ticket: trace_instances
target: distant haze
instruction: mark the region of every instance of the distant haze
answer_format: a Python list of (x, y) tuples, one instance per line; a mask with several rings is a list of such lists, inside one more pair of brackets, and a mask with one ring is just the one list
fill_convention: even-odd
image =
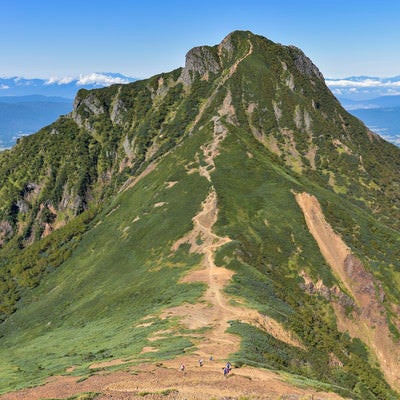
[(45, 126), (53, 122), (60, 116), (72, 112), (73, 100), (78, 90), (83, 88), (88, 89), (99, 88), (115, 84), (134, 82), (134, 78), (114, 73), (92, 73), (87, 75), (81, 75), (75, 78), (67, 77), (43, 79), (29, 79), (21, 77), (0, 78), (0, 150), (13, 146), (19, 137), (34, 133)]

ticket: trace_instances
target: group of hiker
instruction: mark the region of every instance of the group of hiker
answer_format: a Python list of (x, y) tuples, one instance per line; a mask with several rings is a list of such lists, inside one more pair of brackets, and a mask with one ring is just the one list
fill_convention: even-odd
[[(223, 368), (222, 367), (224, 377), (228, 377), (227, 376), (230, 372), (232, 368), (232, 365), (229, 360)], [(181, 370), (184, 374), (185, 372), (186, 368), (184, 363), (182, 363), (180, 367), (180, 372)], [(201, 357), (198, 361), (199, 362), (199, 366), (201, 367), (204, 365), (204, 361)], [(210, 358), (210, 361), (213, 361), (213, 356), (211, 354)]]

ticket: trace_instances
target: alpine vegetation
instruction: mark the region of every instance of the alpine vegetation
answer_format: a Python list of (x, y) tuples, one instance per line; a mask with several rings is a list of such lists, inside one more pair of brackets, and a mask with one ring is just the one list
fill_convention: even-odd
[[(201, 378), (193, 384), (206, 399), (221, 396), (260, 396), (255, 398), (279, 398), (289, 393), (305, 399), (317, 392), (320, 399), (398, 399), (400, 391), (400, 261), (400, 149), (370, 131), (363, 123), (345, 111), (327, 87), (320, 71), (300, 49), (275, 43), (245, 30), (230, 33), (219, 45), (196, 47), (187, 53), (185, 67), (147, 79), (93, 90), (79, 90), (72, 111), (33, 135), (21, 138), (15, 147), (0, 153), (0, 346), (2, 361), (0, 368), (0, 393), (26, 388), (27, 398), (74, 396), (88, 390), (106, 395), (129, 392), (134, 397), (149, 392), (151, 374), (158, 376), (154, 394), (191, 396), (182, 379), (192, 382), (191, 370)], [(218, 360), (230, 361), (234, 367), (224, 379)], [(94, 377), (104, 382), (102, 387), (94, 385)], [(163, 364), (154, 373), (149, 367)], [(44, 384), (51, 375), (53, 384)]]

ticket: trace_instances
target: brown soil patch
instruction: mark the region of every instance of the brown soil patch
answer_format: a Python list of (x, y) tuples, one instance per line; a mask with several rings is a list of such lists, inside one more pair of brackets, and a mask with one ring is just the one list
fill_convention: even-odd
[(177, 181), (167, 181), (169, 182), (165, 182), (167, 190), (168, 189), (169, 189), (176, 185), (179, 182)]
[[(151, 378), (147, 372), (140, 373), (136, 378), (128, 381), (123, 381), (107, 386), (106, 390), (115, 398), (124, 398), (115, 396), (119, 393), (128, 393), (132, 394), (145, 393), (153, 394), (154, 398), (203, 400), (216, 399), (237, 399), (245, 396), (252, 399), (280, 399), (283, 392), (292, 399), (340, 399), (340, 397), (333, 394), (318, 394), (291, 387), (276, 374), (265, 371), (260, 372), (254, 369), (234, 369), (228, 378), (223, 377), (221, 360), (206, 361), (202, 367), (193, 363), (186, 364), (185, 374), (178, 370), (179, 365), (163, 365), (153, 371)], [(160, 393), (170, 391), (170, 395), (161, 398)], [(102, 399), (109, 399), (106, 394)]]
[(142, 348), (141, 354), (142, 354), (150, 352), (157, 352), (160, 350), (156, 348), (151, 346), (146, 346)]
[(333, 303), (337, 318), (338, 329), (342, 331), (348, 331), (350, 335), (361, 339), (373, 350), (387, 380), (394, 389), (400, 390), (400, 349), (393, 341), (387, 323), (386, 311), (382, 304), (384, 296), (380, 286), (371, 273), (366, 270), (361, 261), (352, 254), (350, 249), (343, 241), (339, 235), (335, 233), (324, 217), (320, 204), (315, 197), (306, 193), (297, 193), (295, 197), (303, 213), (310, 232), (316, 241), (322, 254), (338, 279), (342, 282), (355, 301), (357, 306), (352, 319), (348, 318), (345, 313), (343, 307)]
[[(124, 364), (128, 361), (120, 359), (119, 359), (113, 359), (113, 360), (101, 362), (90, 365), (89, 369), (101, 369), (110, 367)], [(70, 369), (67, 369), (67, 373), (68, 371)]]
[[(87, 392), (96, 392), (101, 393), (95, 400), (135, 400), (139, 399), (162, 400), (184, 400), (237, 399), (245, 397), (254, 400), (278, 400), (282, 399), (301, 400), (340, 400), (344, 398), (332, 393), (318, 392), (295, 387), (284, 381), (284, 378), (273, 372), (246, 367), (238, 369), (234, 368), (226, 379), (223, 375), (222, 368), (224, 364), (223, 360), (216, 359), (212, 361), (206, 360), (201, 368), (193, 357), (171, 361), (167, 363), (155, 365), (146, 364), (130, 368), (123, 372), (96, 374), (81, 382), (77, 382), (78, 378), (74, 377), (56, 377), (43, 386), (0, 396), (1, 400), (34, 400), (54, 398), (66, 398), (75, 394)], [(186, 369), (185, 374), (178, 370), (181, 362), (185, 363)]]
[(158, 208), (163, 206), (167, 204), (167, 202), (158, 202), (154, 204), (154, 208)]

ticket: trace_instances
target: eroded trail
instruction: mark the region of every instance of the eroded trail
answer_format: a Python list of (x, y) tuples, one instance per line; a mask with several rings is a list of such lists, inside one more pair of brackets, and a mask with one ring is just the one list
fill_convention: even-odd
[[(224, 289), (233, 276), (233, 272), (215, 264), (215, 251), (230, 242), (230, 238), (219, 236), (212, 230), (218, 218), (218, 207), (216, 190), (212, 189), (204, 201), (200, 211), (193, 219), (193, 229), (173, 245), (171, 250), (176, 251), (182, 243), (189, 243), (191, 252), (203, 254), (203, 260), (198, 269), (194, 270), (184, 277), (183, 282), (204, 282), (207, 286), (204, 296), (197, 304), (188, 304), (165, 311), (161, 318), (179, 317), (182, 323), (191, 329), (207, 328), (195, 338), (196, 351), (159, 363), (145, 363), (132, 367), (127, 366), (124, 371), (114, 372), (98, 372), (84, 380), (70, 376), (51, 378), (51, 382), (39, 387), (1, 396), (2, 400), (62, 398), (89, 391), (102, 393), (95, 400), (111, 400), (142, 399), (145, 393), (147, 399), (180, 400), (186, 399), (199, 400), (248, 397), (252, 399), (277, 400), (286, 396), (291, 399), (338, 400), (343, 398), (335, 394), (319, 392), (296, 387), (284, 381), (282, 377), (272, 371), (262, 370), (245, 366), (233, 370), (228, 378), (224, 378), (221, 370), (230, 354), (239, 350), (240, 338), (226, 332), (230, 320), (239, 320), (255, 325), (292, 345), (302, 346), (296, 340), (292, 339), (278, 323), (244, 306), (235, 306), (230, 303), (231, 299), (224, 293)], [(127, 362), (123, 360), (115, 360), (91, 367), (101, 368)], [(183, 362), (186, 366), (186, 370), (183, 374), (178, 368)], [(204, 358), (204, 364), (201, 368), (198, 363), (199, 358)], [(150, 348), (143, 348), (144, 352), (154, 350)]]
[[(225, 379), (221, 370), (231, 354), (239, 350), (240, 338), (227, 332), (230, 320), (237, 320), (257, 326), (282, 341), (294, 346), (303, 347), (301, 343), (281, 326), (277, 321), (241, 304), (238, 298), (233, 306), (232, 299), (223, 291), (232, 279), (234, 273), (223, 266), (216, 266), (215, 255), (218, 250), (232, 240), (228, 237), (220, 237), (212, 230), (218, 219), (218, 204), (217, 193), (213, 185), (198, 214), (193, 217), (193, 230), (172, 245), (171, 251), (176, 251), (181, 244), (189, 243), (191, 252), (203, 255), (202, 263), (198, 268), (190, 272), (183, 278), (181, 282), (204, 282), (207, 288), (202, 298), (195, 304), (185, 304), (165, 311), (159, 318), (169, 318), (178, 317), (183, 325), (190, 329), (204, 328), (201, 333), (190, 335), (194, 338), (196, 349), (195, 353), (185, 353), (176, 358), (158, 363), (143, 363), (134, 367), (129, 366), (118, 372), (98, 372), (83, 380), (73, 376), (53, 377), (50, 382), (42, 386), (1, 396), (2, 400), (62, 398), (89, 391), (102, 393), (95, 400), (148, 399), (178, 400), (189, 399), (194, 400), (250, 398), (254, 400), (275, 400), (286, 398), (297, 400), (339, 400), (343, 398), (333, 393), (324, 393), (298, 387), (288, 383), (278, 373), (244, 366), (235, 370)], [(219, 146), (228, 134), (228, 130), (223, 122), (235, 123), (235, 113), (231, 101), (231, 94), (229, 89), (218, 115), (213, 117), (214, 128), (212, 140), (199, 148), (203, 153), (204, 166), (196, 160), (197, 168), (188, 167), (188, 173), (197, 172), (212, 183), (212, 173), (216, 167), (213, 159), (219, 155)], [(220, 81), (215, 90), (201, 108), (192, 125), (191, 131), (199, 123), (205, 111), (211, 104), (217, 92), (236, 71), (240, 62), (253, 53), (253, 44), (249, 41), (249, 51), (234, 63)], [(150, 165), (140, 176), (126, 183), (124, 188), (133, 186), (143, 177), (154, 170), (155, 165)], [(92, 365), (92, 369), (108, 367), (129, 362), (125, 360), (114, 360), (100, 364)], [(151, 346), (143, 347), (142, 353), (156, 351)], [(185, 374), (177, 369), (183, 362), (186, 366)], [(159, 337), (171, 334), (171, 332), (158, 332)], [(198, 361), (201, 357), (205, 364), (200, 368)], [(149, 338), (150, 342), (157, 339), (157, 335)], [(130, 360), (135, 360), (134, 354)]]
[(204, 255), (203, 262), (201, 268), (190, 273), (181, 281), (186, 282), (205, 282), (208, 287), (201, 301), (194, 305), (184, 305), (168, 311), (171, 315), (180, 315), (184, 324), (191, 328), (209, 328), (205, 340), (198, 344), (199, 354), (203, 357), (213, 355), (219, 358), (225, 358), (232, 352), (238, 350), (239, 343), (238, 338), (225, 332), (229, 325), (228, 321), (234, 319), (251, 318), (251, 310), (245, 311), (231, 305), (222, 290), (231, 279), (233, 272), (223, 267), (217, 267), (215, 263), (215, 253), (217, 249), (231, 241), (226, 237), (220, 237), (211, 231), (216, 221), (218, 213), (216, 191), (212, 190), (204, 202), (201, 212), (193, 218), (194, 228), (190, 233), (175, 243), (173, 250), (177, 249), (181, 243), (191, 243), (190, 251)]

